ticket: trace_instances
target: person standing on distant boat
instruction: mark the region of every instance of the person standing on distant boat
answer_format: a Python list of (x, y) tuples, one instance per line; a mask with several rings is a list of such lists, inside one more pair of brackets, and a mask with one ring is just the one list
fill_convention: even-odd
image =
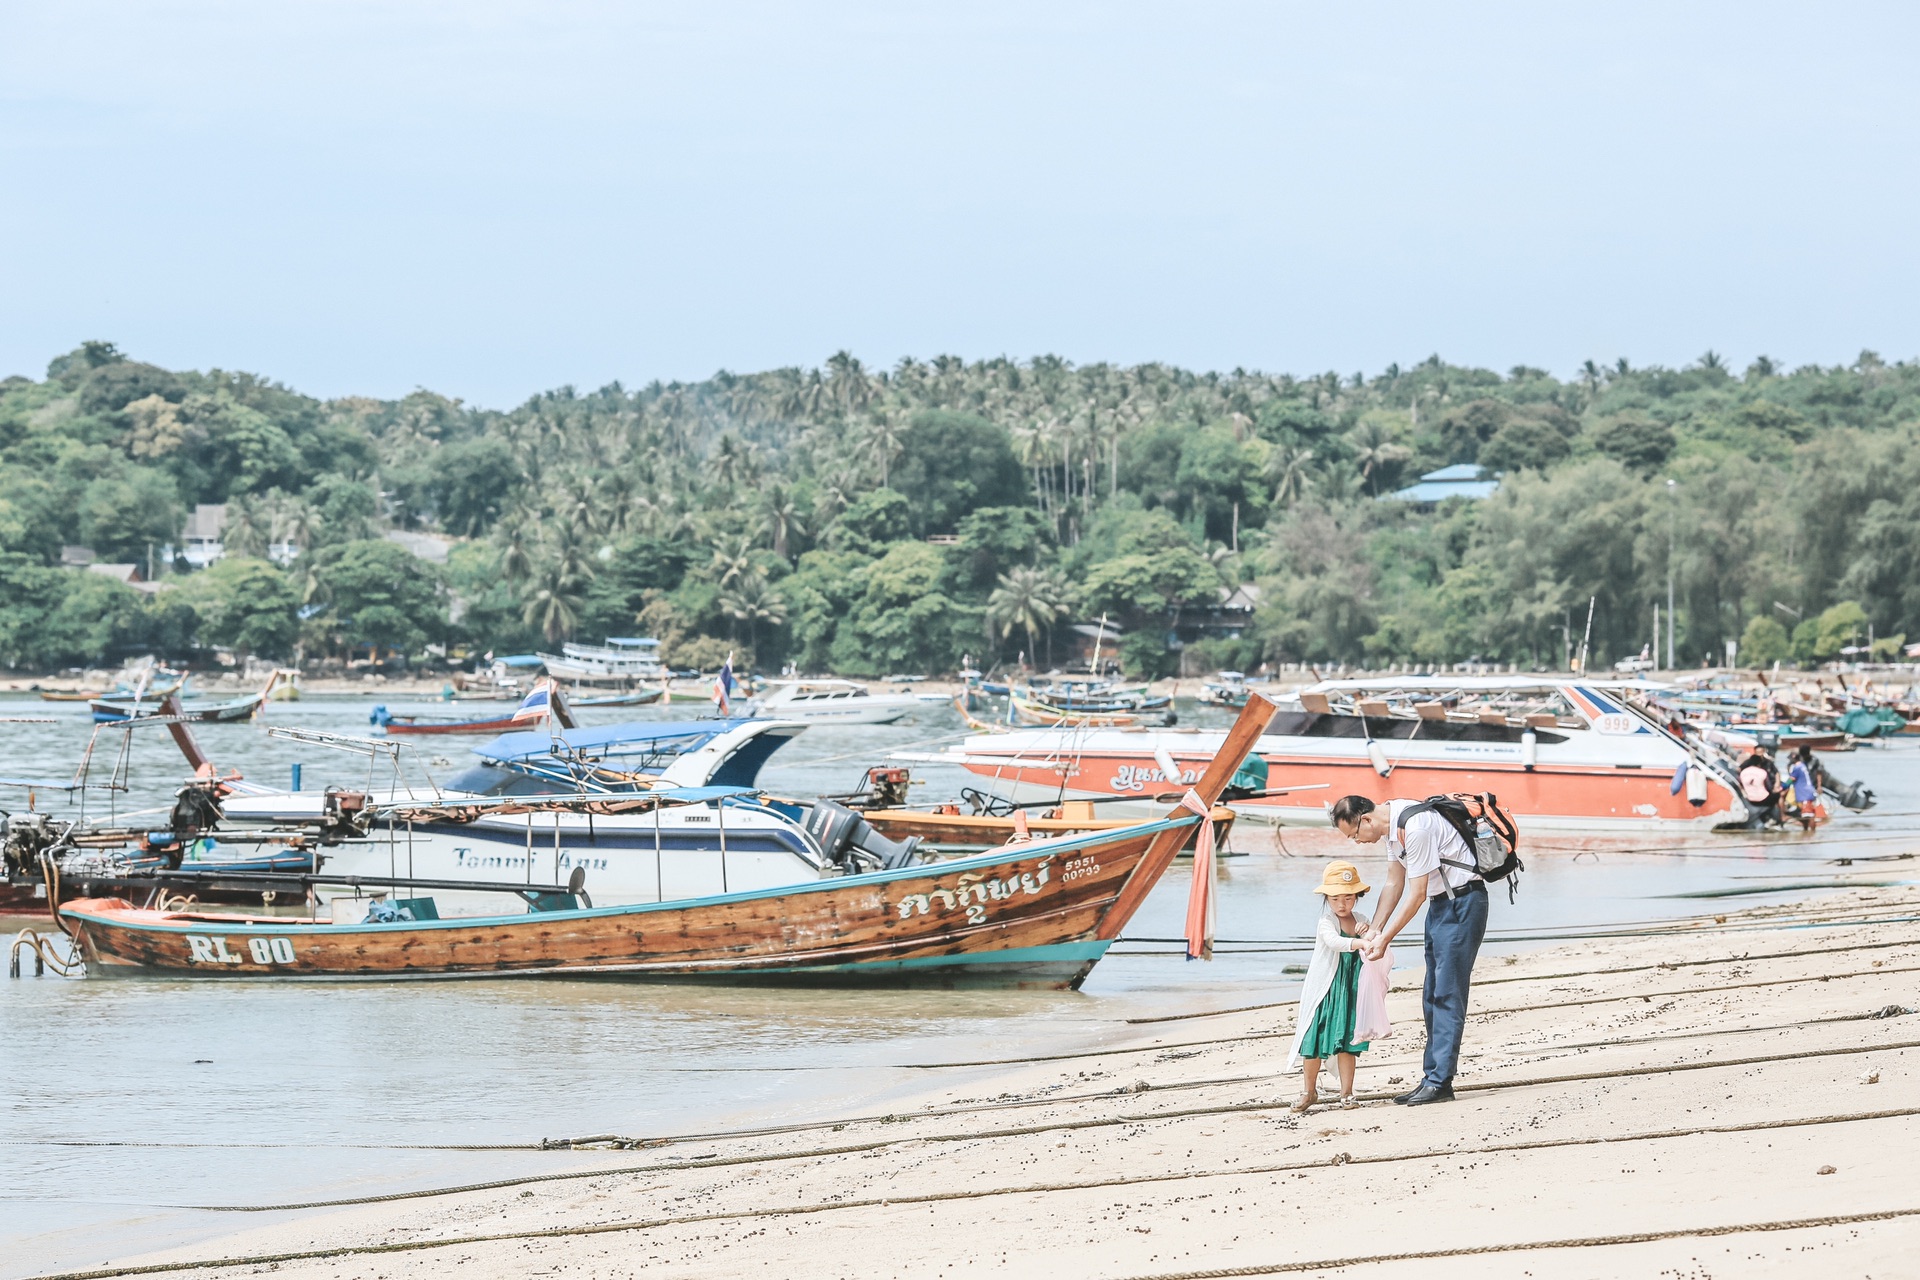
[(1419, 801), (1394, 799), (1383, 810), (1365, 796), (1347, 795), (1333, 805), (1332, 822), (1349, 840), (1366, 845), (1387, 839), (1390, 863), (1362, 956), (1370, 961), (1383, 957), (1394, 938), (1425, 908), (1425, 977), (1422, 1002), (1427, 1036), (1422, 1077), (1414, 1089), (1395, 1098), (1396, 1104), (1415, 1105), (1452, 1101), (1474, 963), (1486, 930), (1488, 911), (1486, 886), (1475, 871), (1475, 855), (1462, 836), (1442, 815), (1428, 808), (1402, 818)]

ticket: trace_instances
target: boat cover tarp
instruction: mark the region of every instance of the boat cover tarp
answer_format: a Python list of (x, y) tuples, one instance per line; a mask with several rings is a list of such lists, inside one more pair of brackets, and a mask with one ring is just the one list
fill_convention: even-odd
[(556, 736), (546, 732), (524, 731), (505, 734), (471, 750), (485, 760), (507, 763), (561, 754), (612, 751), (622, 748), (643, 748), (658, 742), (699, 738), (702, 742), (750, 722), (744, 718), (685, 721), (633, 722), (566, 730)]

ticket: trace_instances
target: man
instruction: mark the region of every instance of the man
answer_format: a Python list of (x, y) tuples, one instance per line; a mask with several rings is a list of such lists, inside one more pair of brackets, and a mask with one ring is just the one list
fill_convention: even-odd
[(1377, 960), (1424, 906), (1428, 910), (1424, 928), (1426, 972), (1422, 999), (1427, 1038), (1422, 1077), (1414, 1089), (1394, 1099), (1398, 1104), (1415, 1105), (1452, 1101), (1472, 971), (1486, 928), (1488, 909), (1486, 885), (1474, 871), (1474, 854), (1458, 831), (1440, 814), (1429, 809), (1412, 815), (1401, 832), (1397, 820), (1418, 801), (1397, 799), (1383, 809), (1364, 796), (1348, 795), (1333, 805), (1332, 822), (1348, 839), (1364, 845), (1387, 839), (1390, 862), (1363, 955)]

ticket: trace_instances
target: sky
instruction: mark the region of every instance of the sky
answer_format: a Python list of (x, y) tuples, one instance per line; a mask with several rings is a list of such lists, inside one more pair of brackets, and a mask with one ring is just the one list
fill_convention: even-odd
[(1763, 352), (1791, 365), (1920, 356), (1920, 74), (1920, 5), (1610, 4), (855, 3), (334, 0), (10, 0), (0, 8), (0, 374), (41, 375), (49, 358), (93, 338), (167, 367), (253, 370), (315, 395), (401, 396), (418, 385), (497, 408), (563, 383), (586, 388), (817, 363), (845, 348), (875, 367), (938, 354), (1367, 374), (1426, 358), (1570, 374), (1585, 358), (1685, 366), (1711, 347), (1737, 368)]

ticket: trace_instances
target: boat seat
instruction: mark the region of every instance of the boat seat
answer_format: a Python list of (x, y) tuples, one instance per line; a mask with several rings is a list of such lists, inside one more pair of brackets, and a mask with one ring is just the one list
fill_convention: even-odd
[(1363, 700), (1358, 705), (1358, 709), (1361, 715), (1370, 718), (1384, 718), (1390, 716), (1390, 707), (1388, 703), (1382, 700)]
[(1481, 724), (1501, 727), (1505, 727), (1509, 720), (1504, 713), (1490, 711), (1479, 713), (1479, 720)]
[(1557, 717), (1551, 714), (1543, 713), (1534, 713), (1526, 716), (1523, 721), (1527, 727), (1536, 728), (1555, 728), (1558, 723)]
[(1415, 709), (1420, 719), (1434, 721), (1441, 721), (1446, 719), (1446, 709), (1443, 703), (1436, 702), (1417, 703)]
[(1331, 711), (1330, 701), (1327, 694), (1304, 692), (1298, 695), (1299, 702), (1304, 710), (1310, 713), (1327, 714)]

